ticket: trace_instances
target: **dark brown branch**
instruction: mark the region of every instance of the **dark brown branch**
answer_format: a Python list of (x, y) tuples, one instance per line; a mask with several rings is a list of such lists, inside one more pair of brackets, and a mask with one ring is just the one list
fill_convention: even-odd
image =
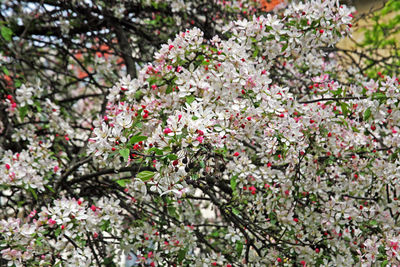
[(323, 98), (310, 100), (304, 101), (299, 101), (300, 104), (304, 104), (320, 102), (325, 101), (333, 101), (350, 100), (358, 100), (367, 99), (367, 97), (361, 96), (359, 97), (339, 97)]

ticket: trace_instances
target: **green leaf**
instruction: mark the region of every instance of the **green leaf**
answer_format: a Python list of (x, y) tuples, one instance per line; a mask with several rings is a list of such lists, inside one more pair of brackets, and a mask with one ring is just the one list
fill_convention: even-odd
[(343, 239), (348, 242), (352, 241), (351, 240), (350, 237), (346, 236), (344, 236)]
[(283, 52), (287, 49), (288, 45), (288, 43), (285, 43), (282, 47), (281, 52)]
[(102, 220), (100, 225), (100, 229), (103, 231), (110, 231), (111, 229), (110, 225), (111, 225), (110, 221), (108, 220)]
[(6, 41), (11, 41), (11, 38), (13, 33), (11, 29), (5, 26), (2, 26), (0, 32), (1, 30), (1, 34)]
[(41, 112), (42, 110), (41, 106), (40, 105), (40, 101), (36, 100), (34, 102), (35, 107), (36, 107), (38, 112)]
[(55, 193), (55, 191), (51, 186), (47, 185), (44, 186), (49, 189), (52, 193)]
[(187, 245), (185, 248), (180, 250), (178, 254), (178, 263), (182, 263), (182, 262), (186, 255), (189, 249), (189, 248)]
[(30, 187), (29, 186), (29, 190), (36, 201), (37, 199), (38, 201), (38, 197), (34, 189)]
[(19, 109), (19, 113), (21, 120), (23, 120), (27, 114), (28, 112), (28, 106), (26, 105), (20, 108)]
[(122, 187), (125, 187), (127, 183), (131, 182), (131, 180), (129, 179), (119, 179), (121, 180), (116, 180), (115, 182)]
[(119, 150), (119, 154), (123, 157), (125, 161), (128, 161), (129, 157), (130, 150), (128, 149), (130, 148), (127, 148)]
[(35, 242), (37, 246), (42, 246), (42, 242), (38, 239), (36, 239)]
[(302, 20), (301, 18), (300, 24), (303, 26), (307, 26), (308, 28), (308, 20), (304, 18)]
[(282, 35), (280, 37), (280, 41), (288, 41), (289, 40), (288, 36)]
[(189, 105), (190, 104), (195, 100), (195, 96), (191, 95), (190, 96), (186, 96), (186, 101)]
[(363, 117), (364, 121), (366, 121), (370, 118), (372, 113), (371, 112), (371, 107), (368, 107), (365, 111)]
[(217, 230), (213, 231), (210, 235), (211, 237), (218, 238), (219, 236), (219, 230)]
[(343, 90), (341, 89), (343, 88), (338, 88), (337, 90), (333, 91), (331, 91), (333, 95), (338, 96), (340, 96), (341, 95)]
[(58, 237), (59, 236), (61, 232), (61, 228), (59, 226), (55, 231), (55, 236)]
[(101, 266), (103, 266), (116, 267), (116, 265), (113, 261), (113, 257), (111, 255), (110, 257), (104, 258), (104, 259)]
[(140, 100), (143, 94), (140, 90), (139, 90), (135, 92), (134, 96), (136, 100)]
[(3, 65), (2, 69), (4, 73), (4, 74), (9, 75), (9, 73), (8, 69), (4, 66)]
[(258, 55), (260, 50), (256, 47), (254, 53), (253, 51), (253, 56), (255, 59)]
[(373, 220), (369, 221), (369, 223), (370, 226), (374, 226), (378, 225), (378, 222), (376, 220)]
[(274, 225), (277, 223), (277, 215), (273, 212), (271, 212), (268, 217), (269, 217), (270, 221), (271, 224)]
[(163, 155), (163, 151), (161, 149), (154, 147), (150, 148), (148, 151), (148, 153), (155, 152), (156, 155)]
[(385, 94), (380, 92), (375, 92), (377, 93), (373, 93), (372, 98), (373, 99), (375, 99), (382, 100), (386, 98), (386, 95)]
[(237, 241), (236, 244), (236, 251), (239, 257), (241, 256), (243, 249), (243, 243), (241, 241)]
[(173, 160), (179, 159), (178, 158), (178, 156), (174, 154), (169, 154), (168, 157), (168, 159)]
[(381, 264), (381, 267), (385, 267), (388, 266), (388, 260), (384, 260)]
[(204, 161), (200, 161), (199, 163), (201, 167), (201, 168), (205, 168), (205, 164)]
[(347, 116), (348, 112), (349, 114), (348, 104), (343, 102), (341, 104), (341, 109), (344, 116)]
[(169, 94), (173, 92), (174, 85), (173, 84), (169, 84), (167, 87), (166, 92), (166, 94)]
[(129, 144), (132, 144), (130, 145), (143, 141), (147, 140), (148, 137), (146, 136), (133, 136), (131, 139), (130, 137)]
[(150, 76), (147, 80), (150, 86), (154, 84), (156, 84), (157, 80), (157, 77), (153, 76)]
[(198, 60), (202, 62), (205, 58), (204, 55), (200, 55), (197, 57), (197, 61)]
[(235, 192), (236, 190), (237, 185), (237, 181), (236, 180), (238, 176), (236, 175), (232, 177), (230, 181), (230, 185), (233, 191)]
[(136, 177), (137, 178), (143, 181), (147, 181), (151, 179), (154, 175), (154, 172), (150, 171), (143, 171), (139, 173), (138, 173)]
[(166, 209), (168, 209), (168, 213), (172, 216), (176, 218), (178, 218), (178, 215), (176, 211), (176, 208), (172, 206), (170, 206)]
[(237, 208), (232, 208), (232, 212), (236, 215), (239, 215), (240, 214), (239, 210), (235, 209)]
[(22, 85), (22, 84), (21, 80), (17, 79), (15, 79), (14, 82), (15, 87), (18, 88)]

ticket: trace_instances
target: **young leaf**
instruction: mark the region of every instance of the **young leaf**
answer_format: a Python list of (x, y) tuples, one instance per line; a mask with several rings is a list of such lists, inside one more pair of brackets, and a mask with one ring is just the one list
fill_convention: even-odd
[(348, 104), (343, 102), (341, 104), (341, 109), (344, 116), (347, 116), (349, 111), (348, 106)]
[(30, 187), (29, 186), (29, 190), (36, 201), (37, 199), (38, 201), (38, 197), (36, 193), (35, 189), (34, 189)]
[(9, 73), (8, 69), (4, 66), (3, 65), (2, 69), (4, 73), (4, 74), (9, 75)]
[(201, 168), (205, 168), (205, 164), (204, 161), (200, 161), (199, 163), (201, 167)]
[(3, 38), (7, 41), (11, 41), (11, 38), (13, 33), (11, 29), (5, 26), (2, 26), (1, 29), (1, 34)]
[(146, 136), (133, 136), (131, 139), (130, 137), (129, 144), (133, 145), (132, 144), (138, 143), (138, 142), (147, 140), (148, 137)]
[(177, 160), (178, 158), (179, 157), (175, 154), (169, 154), (168, 157), (169, 160)]
[(242, 242), (238, 240), (236, 243), (236, 251), (238, 256), (240, 257), (242, 253), (243, 249), (243, 244)]
[(380, 92), (375, 92), (377, 93), (373, 93), (372, 98), (373, 99), (382, 100), (386, 99), (386, 95), (384, 93)]
[(129, 152), (130, 152), (129, 148), (127, 148), (119, 150), (119, 154), (123, 157), (125, 161), (128, 161), (129, 157)]
[(19, 109), (19, 113), (21, 120), (23, 120), (27, 114), (28, 112), (28, 106), (26, 105), (20, 108)]
[(365, 111), (363, 117), (364, 121), (367, 121), (371, 116), (371, 109), (369, 106)]
[(232, 212), (236, 215), (239, 215), (240, 213), (240, 211), (235, 208), (232, 208)]
[(282, 46), (281, 51), (282, 52), (284, 52), (288, 47), (288, 43), (286, 43)]
[(163, 155), (163, 151), (155, 147), (153, 147), (149, 149), (148, 152), (148, 153), (155, 152), (156, 155)]
[(55, 191), (51, 186), (47, 185), (44, 186), (51, 191), (53, 193), (55, 193)]
[(188, 245), (187, 247), (186, 245), (185, 249), (181, 249), (178, 254), (178, 262), (181, 263), (182, 263), (182, 262), (186, 255), (189, 249)]
[(186, 101), (189, 105), (190, 104), (195, 100), (195, 97), (191, 95), (192, 96), (188, 96), (186, 97)]
[(378, 222), (376, 220), (373, 220), (369, 221), (369, 223), (370, 226), (374, 226), (378, 225)]
[(235, 192), (237, 184), (237, 181), (236, 180), (238, 176), (236, 175), (232, 177), (230, 181), (230, 184), (233, 192)]
[(59, 226), (55, 231), (54, 233), (57, 238), (59, 236), (61, 232), (61, 228)]
[(154, 175), (154, 172), (148, 171), (143, 171), (139, 173), (138, 173), (136, 177), (137, 178), (143, 181), (147, 181), (151, 179)]
[(122, 179), (120, 180), (116, 180), (116, 183), (122, 187), (125, 187), (127, 183), (128, 183), (132, 180), (128, 179)]

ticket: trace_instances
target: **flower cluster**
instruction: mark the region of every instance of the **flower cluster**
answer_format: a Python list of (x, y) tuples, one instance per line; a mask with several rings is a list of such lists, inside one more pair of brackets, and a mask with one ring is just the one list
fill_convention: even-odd
[[(29, 264), (33, 266), (49, 266), (55, 256), (56, 258), (55, 264), (60, 263), (66, 264), (70, 266), (90, 266), (95, 259), (96, 252), (90, 250), (86, 243), (95, 242), (99, 235), (112, 235), (117, 233), (121, 226), (121, 216), (117, 213), (118, 201), (110, 201), (107, 199), (102, 199), (98, 202), (89, 206), (87, 201), (63, 198), (59, 200), (55, 200), (53, 204), (42, 208), (41, 212), (32, 211), (27, 218), (11, 218), (0, 220), (0, 231), (4, 241), (9, 247), (1, 250), (2, 258), (8, 260), (11, 265), (22, 266)], [(107, 253), (111, 255), (115, 252), (112, 247), (108, 247)], [(49, 239), (48, 235), (55, 236), (55, 239)]]
[(35, 146), (31, 146), (28, 150), (24, 150), (19, 153), (12, 154), (12, 151), (7, 151), (2, 155), (2, 159), (0, 161), (1, 166), (0, 173), (0, 182), (2, 185), (15, 186), (22, 188), (26, 190), (33, 189), (41, 191), (45, 189), (44, 187), (53, 176), (59, 174), (60, 168), (57, 160), (52, 156), (52, 152), (49, 148), (50, 142), (39, 142), (39, 144)]

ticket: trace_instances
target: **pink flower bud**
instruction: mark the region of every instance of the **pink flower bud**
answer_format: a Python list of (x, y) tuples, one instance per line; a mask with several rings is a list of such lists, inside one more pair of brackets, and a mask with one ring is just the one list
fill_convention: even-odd
[(199, 136), (195, 139), (198, 141), (200, 142), (198, 143), (202, 143), (204, 139), (204, 137), (203, 136)]
[(172, 130), (169, 128), (165, 128), (163, 132), (165, 133), (163, 134), (167, 134), (172, 133)]

